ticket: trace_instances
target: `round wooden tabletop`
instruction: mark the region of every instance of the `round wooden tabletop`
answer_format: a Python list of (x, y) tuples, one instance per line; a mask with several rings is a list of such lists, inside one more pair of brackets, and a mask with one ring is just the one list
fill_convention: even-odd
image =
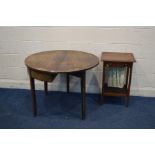
[(33, 69), (37, 71), (52, 73), (58, 73), (75, 72), (82, 71), (90, 69), (98, 65), (99, 64), (99, 60), (98, 57), (92, 54), (80, 51), (68, 50), (57, 50), (53, 51), (47, 51), (33, 54), (29, 56), (25, 59), (25, 63), (26, 65), (29, 69)]

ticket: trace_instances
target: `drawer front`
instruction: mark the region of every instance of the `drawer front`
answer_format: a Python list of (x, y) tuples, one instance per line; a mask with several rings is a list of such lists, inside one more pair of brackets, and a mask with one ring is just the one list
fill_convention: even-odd
[(50, 74), (36, 71), (31, 70), (30, 73), (31, 71), (31, 76), (35, 79), (42, 81), (52, 82), (56, 77), (58, 75), (56, 73)]

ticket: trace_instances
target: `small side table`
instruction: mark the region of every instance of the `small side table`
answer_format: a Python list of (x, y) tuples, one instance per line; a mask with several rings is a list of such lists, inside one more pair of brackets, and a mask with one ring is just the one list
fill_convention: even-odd
[[(131, 53), (127, 53), (109, 52), (103, 52), (101, 57), (101, 61), (103, 61), (103, 69), (102, 86), (102, 92), (101, 97), (103, 102), (104, 101), (104, 97), (107, 96), (122, 96), (126, 97), (126, 106), (128, 107), (130, 91), (131, 81), (132, 75), (132, 71), (133, 63), (136, 62), (133, 54)], [(107, 67), (126, 67), (127, 69), (125, 82), (124, 87), (120, 88), (114, 87), (109, 87), (105, 80), (106, 75), (107, 76), (105, 71)]]

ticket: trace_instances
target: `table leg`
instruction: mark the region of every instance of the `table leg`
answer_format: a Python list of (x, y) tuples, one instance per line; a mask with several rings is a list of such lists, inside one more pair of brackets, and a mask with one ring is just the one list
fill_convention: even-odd
[(69, 84), (70, 80), (68, 72), (66, 75), (67, 81), (67, 93), (69, 93)]
[(82, 120), (84, 120), (86, 116), (86, 91), (85, 93), (86, 89), (85, 91), (86, 83), (86, 74), (84, 70), (81, 74), (81, 87), (82, 101), (82, 112), (81, 110), (82, 114)]
[(45, 95), (48, 95), (48, 82), (46, 81), (44, 81), (44, 85)]
[(32, 106), (33, 116), (37, 116), (37, 108), (36, 97), (35, 88), (35, 84), (34, 77), (33, 79), (30, 75), (30, 84), (32, 96)]
[(131, 64), (130, 67), (130, 71), (128, 71), (129, 76), (129, 80), (128, 89), (127, 87), (128, 94), (126, 98), (126, 107), (130, 106), (129, 105), (129, 100), (130, 92), (131, 82), (132, 74), (132, 70), (133, 64)]
[(129, 73), (129, 67), (127, 67), (126, 79), (125, 88), (127, 91), (128, 89), (128, 85)]
[(104, 66), (106, 65), (103, 61), (103, 67), (102, 80), (102, 87), (101, 100), (102, 101), (101, 104), (105, 103), (104, 102), (105, 96), (104, 97), (104, 92), (105, 80), (105, 75), (106, 77), (105, 72), (106, 67)]
[(131, 81), (132, 75), (132, 70), (133, 64), (131, 64), (130, 69), (129, 75), (129, 79), (128, 92), (130, 94)]

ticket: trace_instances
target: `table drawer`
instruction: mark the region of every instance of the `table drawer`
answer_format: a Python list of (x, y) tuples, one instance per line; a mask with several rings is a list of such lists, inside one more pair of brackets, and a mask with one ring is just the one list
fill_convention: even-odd
[(50, 73), (52, 74), (42, 72), (38, 72), (38, 71), (31, 70), (31, 76), (35, 79), (42, 81), (52, 82), (56, 77), (58, 75), (55, 73)]

